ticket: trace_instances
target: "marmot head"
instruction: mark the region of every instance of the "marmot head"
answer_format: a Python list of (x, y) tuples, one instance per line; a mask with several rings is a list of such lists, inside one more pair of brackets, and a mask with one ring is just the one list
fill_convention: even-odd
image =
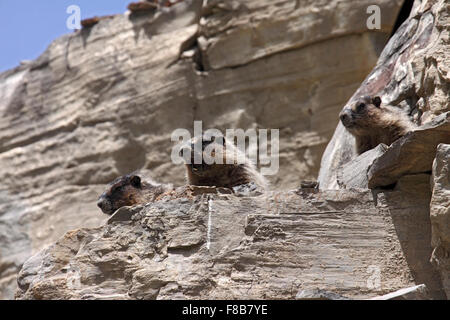
[(195, 137), (186, 143), (181, 149), (180, 156), (184, 158), (186, 169), (186, 175), (188, 184), (193, 185), (232, 188), (236, 186), (252, 183), (265, 190), (267, 187), (267, 183), (263, 176), (258, 173), (250, 159), (247, 158), (243, 146), (239, 147), (240, 143), (239, 138), (237, 146), (232, 142), (225, 139), (223, 135), (213, 136), (204, 136), (199, 137)]
[(98, 198), (97, 206), (101, 209), (103, 213), (111, 215), (114, 212), (121, 207), (126, 206), (131, 206), (137, 204), (140, 199), (141, 194), (143, 189), (143, 185), (141, 181), (141, 177), (135, 174), (130, 174), (119, 177), (109, 184), (105, 192)]
[(216, 137), (214, 136), (208, 137), (204, 135), (202, 136), (192, 138), (180, 151), (180, 156), (184, 158), (187, 165), (192, 174), (202, 177), (207, 176), (212, 172), (217, 173), (217, 169), (226, 165), (226, 156), (227, 144), (223, 136)]
[(354, 135), (359, 135), (364, 133), (369, 130), (373, 129), (377, 125), (377, 121), (373, 121), (379, 117), (380, 112), (383, 112), (381, 108), (381, 98), (377, 96), (373, 98), (369, 96), (363, 96), (356, 100), (356, 101), (351, 107), (347, 107), (342, 110), (339, 116), (342, 123), (348, 131)]

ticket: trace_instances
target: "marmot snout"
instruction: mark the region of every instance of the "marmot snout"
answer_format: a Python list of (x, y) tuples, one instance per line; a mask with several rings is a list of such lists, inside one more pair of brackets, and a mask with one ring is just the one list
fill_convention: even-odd
[(358, 155), (375, 147), (381, 143), (388, 145), (392, 144), (396, 140), (403, 136), (408, 132), (413, 130), (417, 127), (402, 110), (396, 107), (383, 105), (380, 97), (361, 96), (350, 108), (348, 107), (342, 110), (339, 116), (342, 123), (349, 132), (355, 137), (356, 143), (356, 150)]

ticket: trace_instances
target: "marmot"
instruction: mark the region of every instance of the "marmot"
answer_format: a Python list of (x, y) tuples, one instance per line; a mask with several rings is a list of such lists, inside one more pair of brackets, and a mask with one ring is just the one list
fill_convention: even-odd
[(80, 23), (83, 28), (89, 28), (95, 25), (100, 21), (102, 20), (111, 19), (115, 17), (115, 15), (105, 15), (107, 16), (103, 16), (99, 17), (97, 16), (90, 18), (88, 18), (83, 20), (82, 19)]
[(132, 2), (128, 4), (127, 8), (130, 12), (132, 16), (139, 16), (143, 14), (153, 13), (158, 10), (163, 11), (185, 0), (171, 0), (173, 1), (167, 0), (142, 0), (137, 2)]
[[(184, 146), (180, 152), (180, 156), (184, 157), (184, 152), (187, 152), (186, 158), (190, 154), (191, 164), (186, 163), (186, 176), (188, 184), (199, 186), (209, 186), (229, 188), (234, 190), (234, 187), (245, 185), (252, 185), (261, 191), (267, 190), (268, 184), (266, 180), (257, 170), (254, 165), (233, 143), (226, 141), (224, 137), (217, 138), (213, 137), (210, 139), (204, 136), (202, 137), (195, 137), (191, 139), (189, 143)], [(202, 139), (202, 162), (199, 164), (194, 163), (195, 157), (195, 151), (194, 146), (198, 139)], [(209, 164), (204, 160), (212, 157), (218, 159), (223, 159), (222, 164), (218, 163)], [(227, 164), (227, 157), (233, 157), (233, 161), (228, 160), (232, 164)], [(208, 147), (209, 151), (213, 150), (210, 155), (204, 149)], [(241, 160), (239, 164), (237, 160)]]
[(144, 12), (155, 11), (158, 7), (158, 6), (157, 2), (153, 1), (140, 1), (138, 2), (133, 2), (128, 4), (127, 9), (131, 11), (131, 13), (137, 13)]
[(101, 209), (103, 213), (111, 215), (119, 208), (125, 206), (131, 206), (141, 204), (143, 204), (154, 201), (158, 196), (174, 188), (171, 185), (159, 184), (147, 178), (143, 179), (139, 173), (132, 173), (130, 174), (119, 177), (109, 184), (105, 192), (98, 198), (97, 206)]
[(382, 105), (381, 98), (377, 96), (373, 98), (369, 96), (362, 96), (353, 104), (351, 108), (344, 108), (341, 112), (339, 116), (342, 123), (349, 132), (355, 137), (356, 143), (356, 151), (358, 155), (372, 149), (381, 143), (388, 145), (392, 144), (396, 140), (413, 130), (417, 127), (402, 110), (396, 107), (386, 105)]

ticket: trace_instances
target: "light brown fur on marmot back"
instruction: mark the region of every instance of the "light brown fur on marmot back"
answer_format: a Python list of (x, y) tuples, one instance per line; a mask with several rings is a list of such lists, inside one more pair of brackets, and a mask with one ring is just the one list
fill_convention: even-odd
[(131, 206), (148, 203), (153, 201), (160, 195), (174, 188), (171, 185), (159, 184), (147, 178), (143, 178), (142, 174), (134, 173), (119, 177), (109, 184), (107, 188), (99, 198), (97, 204), (104, 214), (112, 214), (121, 207), (126, 206)]
[(128, 4), (127, 8), (133, 13), (147, 12), (156, 10), (158, 6), (157, 3), (148, 1), (141, 1), (137, 2), (133, 2)]
[(355, 137), (356, 143), (356, 151), (358, 155), (376, 147), (378, 144), (383, 143), (389, 145), (407, 133), (418, 127), (409, 119), (407, 114), (397, 107), (390, 106), (381, 104), (381, 98), (379, 97), (362, 96), (354, 103), (351, 108), (347, 107), (340, 114), (340, 120), (347, 130)]
[[(190, 154), (190, 164), (186, 164), (187, 181), (189, 185), (223, 187), (232, 189), (234, 187), (247, 184), (255, 184), (257, 188), (263, 191), (267, 189), (268, 185), (266, 180), (256, 169), (253, 163), (240, 151), (230, 142), (226, 141), (224, 137), (214, 139), (214, 137), (210, 140), (205, 137), (194, 138), (184, 147), (180, 153), (181, 157), (186, 151), (188, 159)], [(202, 138), (202, 161), (199, 165), (194, 163), (195, 157), (194, 145), (199, 138)], [(210, 155), (219, 159), (223, 159), (222, 164), (218, 163), (207, 164), (205, 161), (209, 156), (208, 152), (205, 152), (205, 148), (209, 146), (209, 150), (214, 149), (214, 153)], [(233, 156), (233, 161), (228, 160), (230, 164), (227, 163), (227, 157)], [(238, 162), (238, 158), (244, 160)]]
[(115, 15), (108, 15), (100, 17), (96, 16), (91, 18), (88, 18), (83, 20), (82, 19), (80, 23), (83, 28), (89, 28), (95, 25), (100, 21), (102, 20), (111, 19), (115, 17)]

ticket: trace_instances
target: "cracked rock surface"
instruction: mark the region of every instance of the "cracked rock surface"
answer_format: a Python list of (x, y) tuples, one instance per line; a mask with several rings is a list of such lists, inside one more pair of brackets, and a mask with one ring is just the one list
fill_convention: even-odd
[[(196, 196), (164, 200), (143, 206), (121, 209), (129, 212), (129, 220), (113, 221), (97, 228), (75, 230), (67, 233), (54, 244), (27, 260), (19, 274), (17, 299), (211, 299), (295, 299), (299, 292), (322, 291), (349, 298), (371, 298), (418, 284), (425, 284), (432, 298), (442, 298), (443, 293), (438, 274), (427, 262), (431, 249), (425, 240), (427, 211), (422, 209), (426, 202), (398, 190), (374, 194), (369, 191), (319, 191), (311, 189), (300, 189), (281, 193), (275, 193), (254, 197), (237, 197), (233, 195), (204, 193)], [(410, 209), (411, 203), (417, 208), (413, 213)], [(380, 275), (379, 282), (371, 281)]]
[(432, 245), (434, 249), (431, 259), (432, 262), (440, 272), (444, 288), (448, 297), (450, 297), (450, 144), (440, 144), (437, 148), (437, 154), (433, 163), (432, 182), (432, 199), (430, 205), (430, 210), (432, 230)]
[[(280, 128), (280, 172), (270, 180), (277, 189), (297, 188), (301, 179), (315, 179), (319, 170), (320, 158), (338, 122), (337, 113), (373, 67), (390, 33), (403, 1), (381, 0), (377, 2), (383, 12), (381, 30), (367, 30), (365, 10), (373, 1), (301, 1), (281, 0), (209, 1), (205, 8), (201, 0), (186, 0), (166, 10), (153, 10), (137, 14), (124, 13), (101, 19), (94, 26), (57, 38), (39, 58), (0, 74), (0, 217), (0, 298), (12, 298), (16, 287), (16, 276), (26, 259), (57, 240), (70, 229), (99, 227), (106, 219), (94, 204), (105, 185), (118, 176), (142, 168), (151, 170), (153, 180), (180, 185), (184, 183), (183, 167), (170, 163), (171, 133), (178, 128), (192, 129), (194, 120), (203, 120), (203, 128)], [(437, 77), (443, 69), (438, 61), (437, 66), (428, 73)], [(426, 63), (433, 67), (433, 60)]]
[[(403, 155), (397, 158), (397, 162), (390, 160), (387, 164), (394, 180), (389, 182), (388, 176), (368, 184), (372, 187), (394, 182), (404, 173), (423, 173), (431, 171), (431, 165), (435, 155), (436, 146), (440, 143), (449, 143), (450, 135), (449, 131), (450, 91), (450, 53), (448, 41), (450, 33), (450, 27), (448, 15), (450, 8), (450, 3), (446, 1), (425, 0), (415, 2), (408, 19), (402, 24), (389, 41), (381, 54), (375, 67), (344, 106), (344, 108), (352, 105), (360, 95), (380, 95), (384, 103), (400, 107), (406, 113), (420, 126), (417, 133), (410, 137), (414, 142), (415, 149), (407, 139), (392, 144), (393, 151), (389, 151), (387, 157), (396, 158), (394, 153), (402, 149), (419, 154), (417, 160), (404, 161)], [(354, 150), (354, 139), (345, 129), (343, 125), (339, 123), (323, 155), (319, 175), (320, 186), (324, 189), (338, 189), (339, 185), (337, 176), (342, 166), (356, 158)], [(434, 126), (439, 121), (441, 128), (422, 133)], [(405, 141), (405, 148), (398, 146)], [(380, 165), (386, 167), (386, 163), (377, 163)], [(414, 164), (417, 168), (410, 168)]]

